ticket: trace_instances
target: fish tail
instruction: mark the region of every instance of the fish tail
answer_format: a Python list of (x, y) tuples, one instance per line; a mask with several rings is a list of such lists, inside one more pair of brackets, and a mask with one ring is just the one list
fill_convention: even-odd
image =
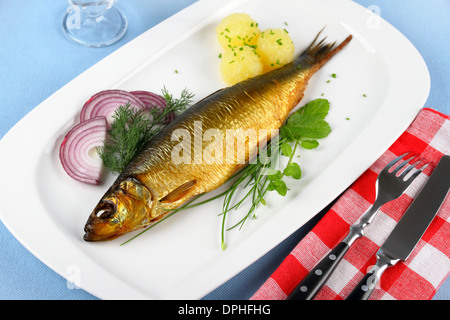
[(352, 39), (352, 35), (350, 35), (342, 42), (337, 46), (335, 46), (336, 42), (330, 43), (325, 42), (326, 37), (321, 40), (317, 43), (317, 41), (323, 29), (317, 34), (317, 35), (312, 42), (308, 48), (296, 59), (297, 66), (307, 67), (311, 67), (313, 66), (319, 69), (337, 53), (345, 47)]

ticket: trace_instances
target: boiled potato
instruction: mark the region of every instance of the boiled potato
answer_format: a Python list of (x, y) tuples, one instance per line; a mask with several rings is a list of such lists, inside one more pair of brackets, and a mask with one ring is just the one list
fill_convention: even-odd
[(294, 44), (291, 38), (288, 33), (285, 29), (267, 29), (262, 32), (257, 41), (257, 45), (256, 49), (261, 58), (262, 63), (264, 66), (264, 72), (269, 71), (280, 67), (292, 61), (294, 56)]
[(230, 49), (225, 50), (222, 54), (220, 67), (223, 80), (228, 84), (232, 85), (236, 83), (258, 75), (262, 74), (263, 68), (260, 58), (254, 48), (247, 46), (243, 46), (238, 48)]
[(229, 15), (222, 19), (222, 20), (216, 28), (216, 32), (218, 40), (223, 49), (241, 47), (245, 45), (255, 45), (260, 34), (261, 34), (261, 30), (258, 27), (258, 23), (251, 18), (248, 14), (242, 13), (235, 13)]

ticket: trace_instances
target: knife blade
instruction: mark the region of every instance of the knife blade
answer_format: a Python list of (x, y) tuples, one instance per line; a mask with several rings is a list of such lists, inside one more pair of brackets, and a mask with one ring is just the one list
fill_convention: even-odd
[(371, 295), (383, 272), (388, 268), (403, 260), (407, 259), (438, 212), (448, 193), (450, 188), (450, 156), (444, 155), (441, 159), (426, 183), (416, 198), (409, 207), (376, 254), (377, 262), (362, 279), (345, 300), (367, 300)]

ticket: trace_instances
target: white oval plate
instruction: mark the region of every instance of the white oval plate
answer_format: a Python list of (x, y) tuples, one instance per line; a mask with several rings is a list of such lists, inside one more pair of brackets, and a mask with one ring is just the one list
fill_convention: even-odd
[[(136, 38), (79, 76), (43, 102), (18, 123), (0, 142), (0, 169), (1, 219), (17, 239), (38, 258), (58, 273), (99, 298), (106, 299), (196, 299), (200, 298), (252, 263), (299, 228), (341, 193), (393, 143), (412, 121), (427, 99), (430, 83), (427, 68), (419, 53), (401, 33), (372, 12), (348, 0), (238, 0), (226, 2), (219, 0), (201, 0)], [(227, 233), (228, 248), (224, 253), (220, 248), (221, 200), (179, 213), (124, 246), (119, 246), (128, 236), (106, 243), (87, 243), (82, 240), (84, 222), (113, 179), (111, 175), (102, 186), (91, 186), (76, 182), (67, 176), (59, 163), (58, 150), (63, 135), (76, 120), (82, 105), (93, 94), (103, 89), (148, 90), (159, 92), (163, 86), (176, 95), (185, 87), (196, 94), (197, 100), (223, 86), (218, 70), (220, 50), (215, 37), (215, 27), (223, 16), (235, 12), (246, 12), (259, 22), (260, 28), (288, 28), (298, 52), (302, 51), (322, 28), (330, 41), (342, 41), (350, 32), (354, 37), (353, 41), (313, 77), (302, 104), (323, 94), (332, 104), (328, 120), (334, 130), (315, 151), (302, 150), (299, 161), (303, 171), (303, 179), (288, 186), (293, 190), (284, 198), (274, 195), (268, 200), (269, 205), (257, 211), (258, 219), (248, 221), (242, 230), (234, 230)]]

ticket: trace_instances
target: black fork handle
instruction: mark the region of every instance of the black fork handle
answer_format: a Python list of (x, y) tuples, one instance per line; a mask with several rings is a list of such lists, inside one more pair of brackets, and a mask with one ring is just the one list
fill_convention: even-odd
[(328, 253), (305, 277), (294, 289), (287, 298), (287, 300), (312, 300), (324, 285), (336, 268), (349, 248), (348, 244), (344, 242), (340, 242), (337, 246)]

